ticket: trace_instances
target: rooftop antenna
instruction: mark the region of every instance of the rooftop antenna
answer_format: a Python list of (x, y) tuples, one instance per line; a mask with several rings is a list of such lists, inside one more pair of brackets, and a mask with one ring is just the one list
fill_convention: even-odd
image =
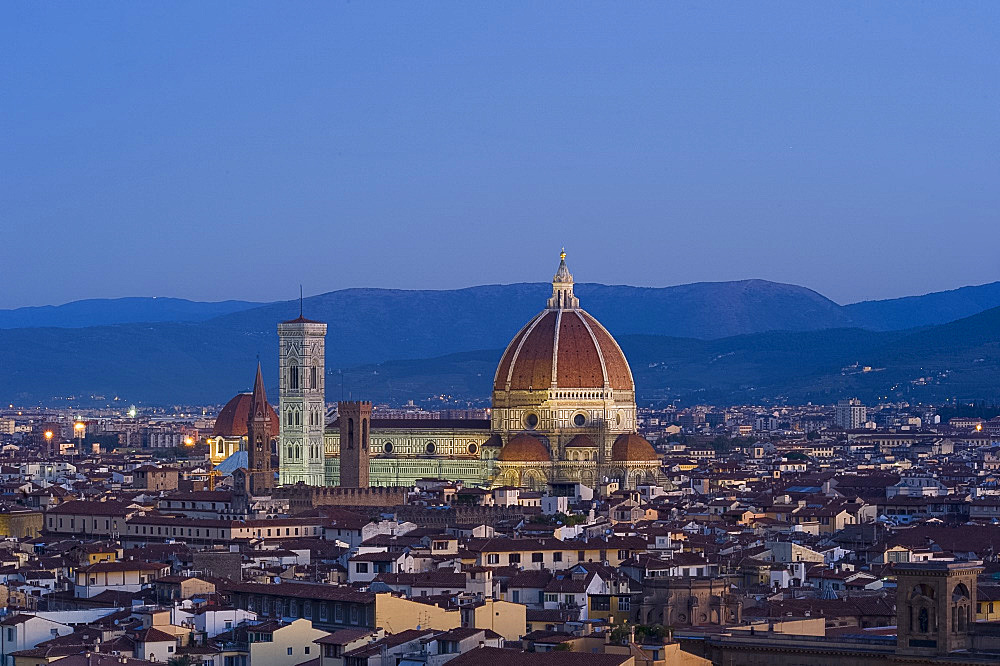
[(300, 318), (303, 317), (303, 289), (301, 283), (300, 286)]

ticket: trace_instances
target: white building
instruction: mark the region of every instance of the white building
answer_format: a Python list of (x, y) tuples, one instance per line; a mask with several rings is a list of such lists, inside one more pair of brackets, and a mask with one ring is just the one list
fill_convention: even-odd
[(837, 403), (835, 415), (835, 423), (837, 427), (847, 430), (861, 429), (867, 421), (867, 409), (857, 398), (841, 400)]
[(67, 635), (73, 632), (73, 628), (69, 625), (33, 615), (21, 614), (16, 614), (0, 621), (0, 665), (5, 666), (13, 666), (14, 658), (11, 654), (18, 651), (32, 649), (42, 642), (60, 636)]

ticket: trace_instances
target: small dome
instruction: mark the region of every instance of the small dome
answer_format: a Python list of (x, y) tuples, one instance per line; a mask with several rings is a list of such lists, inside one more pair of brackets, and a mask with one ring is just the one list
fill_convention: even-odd
[[(232, 398), (223, 408), (217, 418), (213, 430), (212, 437), (242, 437), (247, 435), (247, 423), (253, 402), (251, 393), (241, 393)], [(273, 408), (268, 404), (272, 424), (276, 427), (279, 423), (278, 417)], [(276, 436), (277, 432), (272, 432), (271, 436)]]
[(503, 446), (502, 437), (498, 434), (493, 434), (487, 441), (483, 443), (483, 447), (494, 447), (499, 448)]
[(622, 462), (659, 461), (659, 457), (652, 445), (644, 438), (637, 434), (621, 434), (615, 441), (612, 447), (611, 458), (613, 462)]
[(597, 448), (597, 445), (591, 437), (585, 434), (579, 434), (572, 439), (566, 446), (566, 448)]
[(526, 434), (520, 434), (512, 438), (501, 450), (497, 460), (504, 462), (550, 462), (549, 452), (543, 443), (536, 437)]

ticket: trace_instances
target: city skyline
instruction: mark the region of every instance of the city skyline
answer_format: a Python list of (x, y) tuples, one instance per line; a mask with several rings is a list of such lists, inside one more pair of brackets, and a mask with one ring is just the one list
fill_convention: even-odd
[[(52, 304), (87, 298), (156, 295), (203, 300), (285, 298), (303, 282), (315, 292), (351, 287), (440, 288), (532, 280), (556, 247), (566, 246), (589, 281), (652, 286), (757, 278), (807, 286), (840, 303), (924, 293), (995, 281), (1000, 275), (995, 259), (976, 250), (997, 244), (998, 122), (995, 110), (1000, 61), (991, 30), (1000, 9), (984, 2), (945, 7), (890, 4), (851, 9), (777, 3), (769, 13), (750, 6), (719, 13), (701, 7), (485, 6), (395, 7), (340, 5), (297, 10), (180, 3), (170, 9), (5, 5), (2, 27), (7, 98), (0, 120), (17, 130), (4, 137), (5, 263), (0, 308)], [(234, 264), (254, 266), (255, 286), (249, 287)]]
[(283, 3), (176, 0), (170, 3), (0, 3), (0, 248), (0, 666), (802, 666), (979, 666), (1000, 663), (1000, 264), (993, 249), (1000, 243), (1000, 6), (996, 2), (821, 4), (774, 0), (743, 4), (567, 2)]

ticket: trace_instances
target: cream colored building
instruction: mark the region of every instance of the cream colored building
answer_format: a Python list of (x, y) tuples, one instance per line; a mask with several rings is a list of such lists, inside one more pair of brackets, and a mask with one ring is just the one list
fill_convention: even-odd
[(251, 639), (249, 646), (250, 666), (293, 666), (317, 658), (320, 653), (320, 647), (313, 642), (328, 634), (325, 631), (314, 629), (310, 620), (299, 618), (284, 626), (277, 627), (275, 622), (262, 623), (258, 632), (254, 627), (250, 629)]

